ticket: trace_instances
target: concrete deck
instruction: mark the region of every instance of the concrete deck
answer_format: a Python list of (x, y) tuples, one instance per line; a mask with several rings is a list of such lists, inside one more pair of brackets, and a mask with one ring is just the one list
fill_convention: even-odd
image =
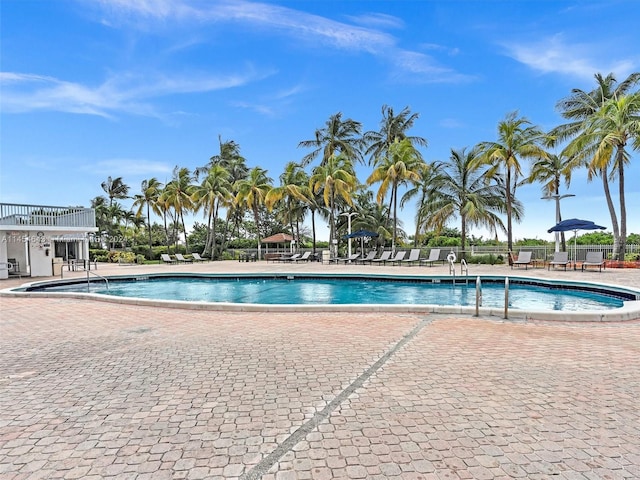
[[(390, 479), (597, 479), (640, 478), (640, 321), (598, 323), (505, 321), (493, 318), (403, 313), (330, 313), (218, 312), (114, 304), (73, 299), (0, 297), (0, 478), (130, 479), (233, 478), (276, 480), (345, 478)], [(448, 274), (448, 266), (423, 267), (214, 262), (194, 265), (114, 266), (97, 270), (101, 275), (179, 271), (226, 272), (313, 271)], [(621, 269), (581, 272), (470, 266), (471, 273), (571, 279), (640, 288), (640, 270)], [(13, 279), (0, 282), (1, 289), (27, 281)]]

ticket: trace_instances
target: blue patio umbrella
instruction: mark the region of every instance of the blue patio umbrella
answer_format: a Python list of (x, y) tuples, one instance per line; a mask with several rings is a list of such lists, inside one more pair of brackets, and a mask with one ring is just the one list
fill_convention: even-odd
[(571, 219), (564, 220), (558, 223), (553, 227), (548, 230), (548, 233), (556, 232), (574, 231), (574, 262), (577, 258), (577, 230), (604, 230), (607, 228), (599, 225), (597, 225), (591, 221), (573, 218)]
[(349, 238), (353, 238), (374, 237), (378, 237), (379, 235), (378, 233), (366, 230), (359, 230), (357, 231), (352, 233), (348, 235), (343, 236), (347, 239)]
[(343, 238), (349, 239), (354, 238), (360, 238), (361, 242), (361, 252), (364, 252), (364, 243), (365, 239), (375, 238), (379, 236), (379, 234), (375, 232), (362, 229), (357, 231), (350, 234), (344, 236)]

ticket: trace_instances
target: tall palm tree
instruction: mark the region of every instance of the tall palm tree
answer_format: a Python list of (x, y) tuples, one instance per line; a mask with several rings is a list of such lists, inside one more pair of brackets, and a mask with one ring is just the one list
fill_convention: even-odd
[[(506, 230), (499, 215), (507, 211), (503, 191), (496, 183), (487, 181), (488, 170), (477, 161), (478, 150), (462, 148), (457, 150), (452, 149), (450, 157), (447, 161), (442, 162), (436, 187), (422, 207), (425, 211), (421, 213), (426, 225), (434, 228), (439, 231), (445, 227), (448, 222), (455, 218), (460, 219), (461, 245), (462, 252), (465, 251), (468, 228), (473, 226), (486, 227), (493, 233)], [(521, 206), (517, 201), (513, 203), (517, 210), (521, 210)]]
[(414, 247), (418, 247), (421, 243), (421, 233), (423, 233), (428, 219), (424, 214), (428, 211), (424, 206), (438, 191), (440, 179), (440, 172), (442, 168), (442, 163), (437, 161), (427, 164), (420, 172), (420, 179), (404, 193), (399, 204), (403, 209), (407, 203), (417, 196), (415, 223), (414, 243)]
[(301, 165), (295, 162), (288, 162), (283, 173), (280, 177), (280, 186), (272, 188), (267, 195), (265, 201), (266, 205), (269, 210), (273, 209), (274, 205), (279, 202), (283, 202), (282, 216), (282, 220), (290, 225), (291, 234), (295, 234), (296, 241), (300, 242), (300, 229), (299, 227), (303, 211), (300, 207), (301, 202), (308, 202), (306, 187), (308, 186), (309, 178)]
[(507, 227), (507, 236), (508, 250), (513, 251), (513, 235), (514, 205), (516, 198), (516, 190), (519, 185), (519, 179), (523, 176), (520, 158), (545, 158), (547, 154), (541, 145), (546, 135), (537, 127), (532, 125), (525, 117), (518, 117), (518, 111), (507, 114), (506, 118), (498, 123), (498, 140), (494, 142), (483, 142), (479, 145), (482, 155), (478, 157), (479, 161), (490, 165), (488, 176), (501, 175), (504, 189), (506, 207)]
[(188, 242), (185, 222), (184, 217), (185, 212), (190, 212), (193, 208), (193, 202), (191, 198), (193, 191), (192, 179), (190, 170), (185, 167), (180, 168), (176, 166), (173, 172), (173, 176), (171, 181), (167, 183), (162, 194), (162, 201), (166, 204), (169, 209), (173, 209), (175, 213), (175, 219), (180, 223), (184, 235), (186, 251), (189, 252)]
[(376, 159), (388, 156), (390, 147), (396, 142), (407, 138), (414, 147), (420, 146), (427, 147), (427, 140), (422, 137), (412, 136), (407, 135), (407, 131), (412, 128), (419, 115), (418, 113), (412, 113), (407, 105), (401, 112), (395, 115), (392, 107), (383, 104), (382, 111), (382, 118), (379, 131), (369, 131), (364, 134), (364, 139), (368, 146), (364, 154), (370, 156), (369, 164), (375, 163)]
[(124, 183), (122, 177), (112, 178), (110, 175), (107, 180), (101, 183), (101, 186), (107, 195), (110, 201), (109, 206), (113, 206), (113, 199), (123, 199), (128, 198), (129, 186)]
[[(544, 197), (554, 198), (556, 202), (557, 212), (557, 221), (563, 220), (560, 210), (560, 186), (563, 181), (566, 187), (569, 187), (571, 179), (573, 163), (572, 159), (562, 154), (558, 154), (549, 153), (547, 157), (538, 159), (533, 164), (529, 176), (526, 180), (527, 183), (541, 182)], [(564, 232), (560, 232), (562, 251), (566, 251), (566, 241)]]
[(210, 167), (206, 177), (205, 177), (200, 185), (194, 187), (192, 195), (195, 211), (202, 208), (207, 218), (207, 232), (203, 253), (201, 254), (206, 255), (208, 251), (210, 258), (215, 259), (217, 250), (215, 244), (217, 220), (219, 216), (219, 210), (221, 206), (225, 207), (231, 204), (233, 198), (231, 181), (230, 183), (231, 176), (227, 170), (219, 164), (215, 164)]
[[(565, 148), (568, 153), (575, 156), (580, 161), (589, 159), (589, 172), (606, 171), (611, 166), (610, 178), (617, 177), (619, 189), (620, 223), (619, 231), (614, 230), (614, 255), (620, 260), (624, 259), (626, 248), (626, 230), (625, 165), (629, 162), (630, 156), (626, 149), (627, 145), (631, 143), (634, 150), (640, 148), (640, 91), (607, 100), (597, 112), (584, 121), (583, 131)], [(612, 204), (609, 206), (613, 221), (615, 214), (615, 209)]]
[[(595, 75), (596, 87), (588, 92), (578, 89), (573, 89), (570, 96), (558, 102), (557, 107), (563, 117), (571, 121), (553, 129), (550, 133), (559, 143), (571, 139), (576, 140), (566, 147), (566, 153), (576, 152), (581, 144), (589, 144), (585, 136), (580, 142), (575, 138), (585, 133), (590, 123), (607, 102), (621, 98), (627, 94), (640, 83), (640, 72), (631, 73), (623, 82), (618, 82), (612, 73), (604, 77), (599, 73)], [(589, 180), (598, 175), (601, 179), (612, 223), (612, 231), (614, 238), (614, 255), (619, 256), (620, 245), (626, 245), (626, 235), (623, 242), (622, 234), (609, 186), (611, 164), (600, 160), (596, 162), (593, 158), (589, 158), (590, 152), (584, 152), (586, 155), (575, 155), (576, 166), (586, 164)], [(622, 182), (622, 188), (624, 191), (624, 176), (617, 181)], [(626, 211), (625, 213), (625, 233), (626, 231)], [(624, 204), (624, 192), (622, 199)]]
[(397, 209), (398, 187), (403, 184), (414, 184), (420, 180), (420, 173), (426, 166), (420, 154), (411, 143), (410, 140), (406, 139), (400, 141), (396, 140), (389, 148), (386, 156), (377, 158), (374, 166), (374, 170), (365, 183), (370, 184), (381, 183), (377, 194), (377, 203), (382, 204), (388, 192), (390, 193), (389, 205), (392, 212), (394, 224), (392, 242), (392, 251), (395, 251), (395, 246), (397, 231)]
[(321, 155), (321, 164), (326, 163), (331, 157), (341, 155), (347, 158), (351, 161), (362, 161), (362, 155), (361, 150), (364, 144), (363, 138), (361, 137), (362, 127), (361, 123), (350, 119), (342, 120), (342, 113), (338, 112), (330, 117), (327, 121), (324, 128), (316, 130), (314, 139), (301, 141), (297, 147), (310, 148), (315, 149), (303, 157), (302, 162), (303, 167), (307, 165), (316, 158)]
[(347, 205), (353, 205), (352, 194), (357, 185), (357, 180), (352, 162), (346, 155), (331, 155), (325, 162), (313, 169), (309, 182), (311, 190), (314, 194), (322, 192), (324, 204), (329, 210), (329, 220), (331, 248), (334, 249), (333, 254), (336, 255), (334, 239), (335, 240), (336, 225), (335, 225), (337, 201), (340, 197)]
[(259, 167), (255, 167), (249, 171), (247, 178), (238, 181), (237, 186), (237, 194), (235, 198), (235, 202), (240, 205), (244, 205), (253, 212), (256, 228), (258, 240), (258, 259), (261, 259), (261, 232), (259, 216), (260, 209), (265, 203), (266, 197), (272, 186), (272, 179), (267, 176), (267, 171)]
[(152, 210), (158, 215), (162, 215), (162, 211), (158, 203), (162, 188), (162, 184), (154, 177), (150, 179), (143, 180), (141, 184), (141, 193), (134, 196), (133, 208), (137, 207), (136, 216), (140, 218), (143, 210), (146, 206), (146, 221), (148, 229), (149, 251), (149, 259), (151, 260), (153, 256), (152, 249), (152, 224), (150, 214)]

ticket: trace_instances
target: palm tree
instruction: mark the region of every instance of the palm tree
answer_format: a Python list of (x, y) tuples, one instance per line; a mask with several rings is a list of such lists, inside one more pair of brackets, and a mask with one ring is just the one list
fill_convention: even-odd
[[(556, 221), (562, 220), (562, 216), (560, 212), (560, 185), (563, 180), (568, 189), (571, 179), (573, 163), (571, 159), (562, 154), (557, 155), (549, 153), (547, 157), (538, 159), (533, 164), (529, 176), (526, 180), (527, 183), (531, 183), (538, 182), (542, 183), (542, 189), (544, 198), (553, 198), (556, 200), (557, 216)], [(564, 232), (561, 232), (561, 236), (562, 251), (566, 251), (566, 241)]]
[[(487, 180), (488, 170), (477, 161), (478, 150), (472, 149), (468, 151), (463, 148), (458, 150), (452, 149), (449, 159), (442, 163), (436, 185), (429, 198), (423, 205), (424, 212), (420, 213), (426, 225), (434, 228), (439, 231), (443, 229), (449, 221), (459, 217), (460, 225), (461, 251), (465, 252), (468, 227), (472, 226), (487, 227), (492, 234), (505, 229), (499, 214), (504, 213), (506, 209), (505, 199), (502, 189), (496, 184)], [(518, 202), (514, 202), (515, 208), (520, 212), (521, 206)]]
[(407, 105), (398, 115), (395, 115), (392, 107), (383, 104), (382, 111), (382, 118), (379, 131), (369, 131), (364, 134), (365, 142), (369, 145), (364, 154), (370, 156), (370, 164), (375, 163), (376, 159), (388, 156), (390, 147), (396, 142), (401, 140), (408, 139), (413, 146), (427, 146), (427, 140), (422, 137), (408, 136), (406, 132), (412, 127), (420, 115), (417, 113), (412, 113)]
[(518, 117), (518, 112), (511, 112), (498, 125), (498, 140), (494, 142), (482, 142), (479, 146), (482, 154), (479, 158), (479, 162), (491, 165), (488, 171), (489, 177), (501, 174), (505, 197), (507, 224), (507, 236), (508, 250), (513, 251), (513, 229), (512, 224), (514, 217), (514, 207), (516, 190), (519, 185), (519, 179), (522, 175), (522, 168), (520, 164), (520, 158), (544, 158), (548, 155), (541, 146), (545, 136), (541, 130), (533, 125), (524, 117)]
[(427, 203), (438, 191), (440, 179), (440, 172), (442, 168), (442, 163), (437, 160), (429, 164), (425, 164), (425, 166), (420, 172), (420, 179), (408, 189), (402, 197), (400, 203), (401, 208), (404, 208), (407, 203), (418, 195), (418, 200), (416, 206), (415, 228), (414, 239), (414, 247), (421, 245), (421, 232), (423, 232), (428, 220), (424, 213), (428, 210), (424, 207)]
[(389, 148), (387, 156), (382, 157), (378, 157), (374, 165), (374, 171), (366, 181), (367, 185), (371, 185), (375, 183), (381, 183), (377, 195), (377, 203), (382, 204), (388, 192), (390, 191), (389, 210), (393, 212), (393, 218), (394, 222), (392, 242), (392, 251), (394, 251), (397, 231), (397, 205), (398, 187), (403, 184), (407, 183), (412, 184), (420, 180), (420, 172), (426, 165), (420, 154), (413, 146), (409, 139), (405, 139), (400, 141), (396, 140)]
[(195, 186), (193, 191), (192, 198), (194, 205), (196, 211), (202, 208), (207, 216), (207, 234), (204, 247), (202, 254), (205, 256), (208, 250), (212, 259), (216, 258), (216, 248), (215, 244), (217, 220), (219, 216), (219, 210), (221, 206), (227, 207), (231, 203), (233, 196), (231, 189), (230, 174), (224, 167), (218, 164), (215, 164), (210, 167), (207, 175), (199, 186)]
[[(550, 133), (559, 142), (574, 138), (576, 141), (572, 142), (563, 153), (575, 152), (579, 149), (581, 144), (594, 146), (585, 137), (579, 141), (575, 138), (585, 133), (590, 123), (607, 102), (622, 98), (640, 82), (640, 72), (630, 74), (623, 82), (617, 82), (612, 73), (604, 77), (599, 73), (595, 75), (597, 86), (589, 92), (574, 88), (570, 96), (558, 102), (557, 107), (563, 117), (572, 120), (568, 123), (561, 125), (553, 129)], [(585, 152), (581, 155), (575, 155), (575, 166), (587, 165), (589, 181), (595, 176), (600, 176), (612, 223), (612, 230), (614, 238), (614, 255), (619, 256), (620, 245), (626, 245), (626, 235), (624, 239), (618, 222), (618, 218), (609, 187), (609, 163), (601, 161), (605, 157), (600, 156), (600, 162), (588, 157), (594, 152)], [(623, 191), (624, 189), (624, 175), (619, 179)], [(624, 229), (626, 233), (626, 206), (625, 208)], [(621, 199), (624, 205), (624, 191)]]
[[(585, 161), (590, 158), (589, 165), (589, 172), (606, 172), (611, 164), (610, 178), (617, 176), (619, 188), (620, 222), (619, 232), (615, 221), (614, 234), (614, 254), (616, 259), (624, 259), (626, 248), (626, 208), (624, 167), (629, 161), (630, 156), (625, 147), (630, 143), (634, 149), (640, 148), (640, 91), (607, 100), (597, 112), (584, 121), (583, 130), (566, 148), (567, 153), (574, 155), (578, 161)], [(613, 221), (615, 215), (615, 209), (612, 202), (609, 206)]]
[(357, 184), (357, 181), (352, 162), (346, 155), (341, 154), (339, 155), (333, 155), (320, 165), (314, 168), (309, 181), (311, 191), (315, 194), (322, 192), (324, 205), (329, 209), (329, 220), (331, 248), (334, 249), (333, 254), (336, 255), (334, 239), (336, 228), (335, 224), (337, 201), (340, 198), (349, 205), (353, 204), (351, 195)]
[(350, 119), (342, 120), (342, 113), (338, 112), (330, 117), (327, 121), (324, 128), (316, 130), (314, 139), (301, 141), (297, 147), (310, 148), (314, 148), (314, 150), (302, 158), (302, 166), (306, 166), (322, 153), (321, 165), (325, 163), (333, 156), (341, 155), (352, 161), (362, 159), (361, 149), (364, 144), (361, 134), (362, 127), (361, 123)]
[(107, 195), (110, 201), (108, 206), (112, 206), (114, 199), (123, 199), (128, 198), (129, 186), (124, 183), (122, 177), (116, 177), (114, 180), (110, 175), (107, 180), (101, 183), (101, 186)]
[(191, 185), (191, 174), (188, 168), (184, 167), (180, 168), (176, 166), (173, 172), (173, 177), (171, 181), (167, 183), (162, 194), (162, 200), (169, 209), (173, 209), (175, 213), (175, 219), (181, 224), (184, 236), (186, 252), (189, 252), (188, 242), (186, 228), (184, 220), (184, 213), (193, 210), (193, 203), (191, 196), (193, 193), (193, 185)]
[(259, 217), (260, 208), (265, 204), (266, 196), (272, 187), (271, 183), (272, 179), (267, 176), (267, 171), (259, 167), (255, 167), (249, 171), (247, 178), (238, 181), (237, 186), (237, 194), (235, 198), (236, 204), (243, 205), (250, 209), (253, 213), (256, 226), (258, 241), (258, 259), (261, 259), (261, 233)]
[(136, 216), (140, 218), (143, 210), (146, 206), (146, 210), (149, 244), (149, 259), (153, 259), (152, 246), (152, 224), (150, 214), (152, 209), (157, 215), (162, 215), (162, 212), (158, 202), (163, 184), (154, 177), (147, 180), (143, 180), (141, 184), (141, 193), (134, 196), (133, 208), (137, 207)]
[(295, 231), (295, 237), (298, 242), (300, 241), (300, 222), (303, 218), (303, 209), (301, 209), (301, 202), (308, 203), (307, 192), (309, 177), (299, 163), (291, 162), (286, 164), (284, 172), (280, 177), (280, 186), (272, 188), (267, 195), (265, 201), (266, 205), (269, 210), (273, 209), (274, 205), (279, 202), (283, 201), (282, 219), (285, 223), (289, 223), (292, 235)]

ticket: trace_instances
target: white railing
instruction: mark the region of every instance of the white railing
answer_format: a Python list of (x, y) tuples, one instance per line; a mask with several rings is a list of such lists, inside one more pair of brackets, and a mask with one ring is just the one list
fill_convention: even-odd
[(24, 226), (78, 227), (80, 228), (95, 227), (95, 212), (92, 208), (76, 207), (67, 207), (45, 206), (14, 204), (6, 204), (2, 203), (0, 206), (0, 225)]

